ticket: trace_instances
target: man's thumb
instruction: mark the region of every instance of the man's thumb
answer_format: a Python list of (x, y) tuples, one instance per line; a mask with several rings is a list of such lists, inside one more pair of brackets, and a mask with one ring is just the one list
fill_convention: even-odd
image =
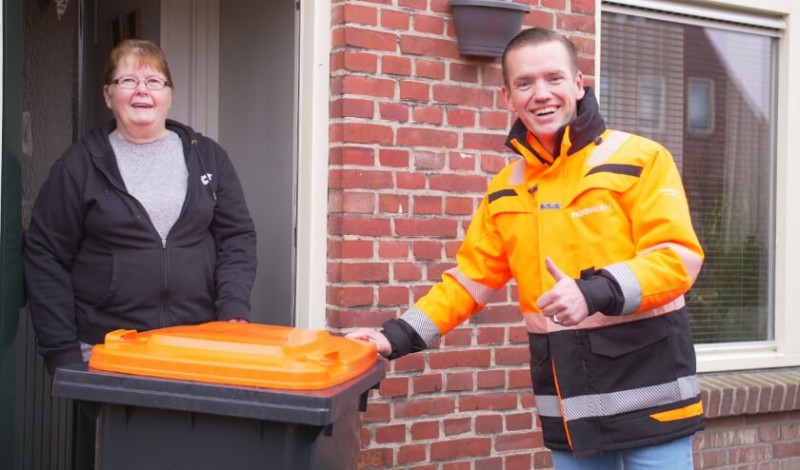
[(562, 279), (567, 277), (556, 265), (549, 256), (545, 260), (546, 267), (548, 271), (557, 283)]

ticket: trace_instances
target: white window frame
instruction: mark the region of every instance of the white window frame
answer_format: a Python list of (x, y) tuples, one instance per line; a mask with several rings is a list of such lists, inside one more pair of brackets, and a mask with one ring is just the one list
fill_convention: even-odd
[(800, 128), (800, 92), (795, 85), (800, 75), (800, 3), (793, 0), (700, 0), (692, 3), (669, 0), (597, 0), (597, 16), (598, 46), (595, 50), (596, 71), (600, 70), (600, 54), (602, 43), (600, 23), (602, 12), (618, 11), (624, 13), (626, 7), (649, 9), (648, 16), (655, 18), (664, 13), (688, 15), (703, 23), (710, 19), (729, 22), (732, 28), (740, 30), (752, 28), (762, 31), (766, 28), (777, 30), (779, 39), (776, 138), (775, 198), (776, 226), (774, 273), (774, 304), (775, 340), (764, 342), (697, 346), (698, 358), (698, 372), (727, 371), (800, 366), (800, 343), (796, 339), (795, 332), (800, 331), (800, 307), (796, 292), (800, 275), (795, 268), (800, 262), (800, 212), (791, 209), (791, 201), (800, 200), (800, 185), (794, 184), (800, 177), (800, 161), (792, 157), (792, 150), (800, 149), (800, 133), (790, 130)]
[[(641, 74), (637, 76), (637, 131), (644, 133), (663, 133), (665, 124), (665, 115), (666, 101), (665, 97), (666, 81), (664, 76), (645, 74)], [(648, 96), (647, 99), (643, 99), (648, 92), (647, 91), (657, 87), (657, 96)], [(643, 117), (652, 117), (655, 122), (655, 125), (644, 124)], [(649, 110), (645, 108), (651, 104), (656, 106), (656, 110)], [(652, 114), (652, 116), (644, 116), (648, 114)]]
[[(687, 81), (687, 91), (686, 116), (687, 128), (690, 134), (700, 136), (712, 134), (715, 128), (715, 84), (714, 79), (698, 77), (689, 77)], [(697, 85), (704, 86), (708, 92), (708, 101), (702, 105), (707, 116), (707, 125), (702, 127), (697, 127), (693, 126), (691, 117), (693, 113), (693, 108), (698, 105), (692, 98), (691, 90), (693, 85)]]

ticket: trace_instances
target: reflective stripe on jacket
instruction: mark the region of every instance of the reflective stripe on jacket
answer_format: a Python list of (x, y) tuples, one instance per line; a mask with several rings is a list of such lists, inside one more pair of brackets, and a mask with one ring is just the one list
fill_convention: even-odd
[[(683, 309), (684, 295), (698, 275), (704, 255), (692, 227), (687, 201), (676, 165), (668, 151), (658, 143), (642, 137), (605, 129), (591, 92), (580, 103), (578, 118), (564, 130), (557, 156), (553, 157), (517, 122), (509, 137), (509, 145), (524, 158), (507, 166), (493, 178), (457, 254), (457, 266), (401, 317), (429, 345), (476, 313), (512, 278), (516, 281), (520, 306), (531, 340), (533, 383), (547, 447), (571, 450), (578, 455), (658, 443), (690, 434), (704, 426), (695, 370), (695, 355)], [(565, 327), (542, 317), (535, 301), (556, 284), (544, 266), (549, 256), (564, 273), (578, 280), (583, 274), (603, 269), (618, 285), (625, 300), (620, 315), (593, 314), (577, 326)]]

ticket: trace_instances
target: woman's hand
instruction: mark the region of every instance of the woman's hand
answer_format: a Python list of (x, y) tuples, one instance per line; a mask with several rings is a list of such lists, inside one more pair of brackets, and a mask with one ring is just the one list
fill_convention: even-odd
[(351, 339), (371, 342), (376, 345), (378, 353), (387, 358), (392, 352), (392, 347), (385, 335), (377, 330), (368, 328), (359, 328), (347, 334), (345, 337)]

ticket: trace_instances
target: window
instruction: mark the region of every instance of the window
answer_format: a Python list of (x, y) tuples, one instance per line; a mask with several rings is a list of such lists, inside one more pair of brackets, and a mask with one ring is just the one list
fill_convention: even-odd
[(664, 86), (665, 82), (664, 77), (649, 75), (641, 75), (637, 77), (637, 131), (642, 133), (649, 132), (662, 132), (664, 125), (664, 107), (665, 93)]
[(671, 151), (681, 171), (695, 227), (706, 254), (706, 260), (697, 282), (687, 296), (692, 331), (696, 344), (771, 343), (775, 338), (774, 266), (775, 262), (777, 66), (778, 48), (777, 30), (715, 21), (713, 16), (681, 15), (672, 12), (638, 9), (633, 1), (610, 1), (603, 4), (600, 77), (612, 76), (614, 86), (602, 91), (601, 110), (614, 110), (606, 116), (610, 128), (632, 131), (659, 141)]
[(714, 83), (712, 79), (706, 79), (694, 77), (689, 77), (687, 85), (687, 114), (686, 118), (688, 131), (693, 134), (706, 135), (713, 134), (714, 126)]

